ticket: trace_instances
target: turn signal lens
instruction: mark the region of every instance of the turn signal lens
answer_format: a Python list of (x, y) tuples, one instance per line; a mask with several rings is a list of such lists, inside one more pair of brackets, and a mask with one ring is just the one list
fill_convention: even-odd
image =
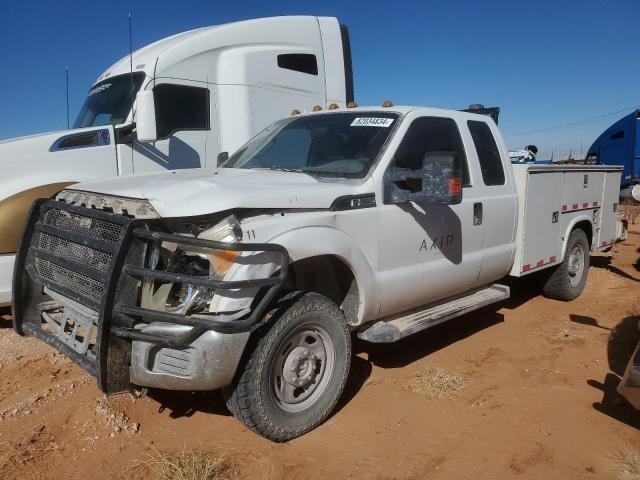
[(357, 105), (355, 101), (351, 101), (347, 103), (347, 108), (353, 108), (357, 107)]
[(338, 109), (340, 107), (335, 103), (331, 103), (328, 107), (329, 111), (330, 110)]
[(382, 105), (384, 107), (392, 107), (393, 105), (393, 103), (391, 101), (387, 100), (388, 101), (384, 101)]
[(319, 105), (315, 105), (312, 110), (315, 111), (321, 111), (322, 109), (323, 108)]
[(301, 110), (295, 109), (293, 110), (292, 110), (291, 114), (292, 116), (297, 115), (298, 115), (302, 112), (299, 111)]
[(210, 254), (210, 260), (214, 271), (223, 276), (235, 262), (239, 255), (239, 251), (221, 250), (216, 250), (214, 253)]

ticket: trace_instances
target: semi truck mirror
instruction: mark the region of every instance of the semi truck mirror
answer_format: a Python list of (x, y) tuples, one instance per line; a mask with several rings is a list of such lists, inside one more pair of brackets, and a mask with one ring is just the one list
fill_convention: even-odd
[(223, 163), (227, 161), (229, 157), (229, 153), (225, 151), (221, 152), (220, 152), (217, 157), (217, 166), (221, 166)]
[(462, 164), (456, 152), (446, 151), (427, 152), (423, 156), (421, 169), (411, 169), (392, 166), (386, 171), (383, 186), (385, 203), (395, 204), (409, 202), (415, 202), (419, 204), (456, 204), (462, 201)]
[(136, 131), (138, 140), (144, 142), (155, 142), (157, 138), (155, 107), (153, 92), (152, 90), (145, 90), (138, 93), (136, 99), (137, 110), (136, 115)]

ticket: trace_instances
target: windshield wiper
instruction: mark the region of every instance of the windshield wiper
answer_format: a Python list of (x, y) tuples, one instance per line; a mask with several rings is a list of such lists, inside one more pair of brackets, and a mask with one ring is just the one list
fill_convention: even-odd
[(271, 167), (253, 167), (250, 169), (259, 170), (266, 170), (279, 171), (288, 172), (303, 173), (307, 173), (303, 171), (305, 170), (285, 167), (273, 166), (269, 166)]

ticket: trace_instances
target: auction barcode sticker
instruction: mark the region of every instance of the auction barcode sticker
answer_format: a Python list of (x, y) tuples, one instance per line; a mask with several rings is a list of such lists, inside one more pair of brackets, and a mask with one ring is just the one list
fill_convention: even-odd
[(359, 117), (352, 120), (351, 126), (372, 126), (388, 128), (392, 124), (394, 120), (393, 118), (373, 117)]

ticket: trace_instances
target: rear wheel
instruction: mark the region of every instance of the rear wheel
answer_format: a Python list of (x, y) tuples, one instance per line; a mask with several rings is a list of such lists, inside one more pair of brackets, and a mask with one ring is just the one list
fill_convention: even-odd
[(582, 292), (586, 283), (590, 262), (588, 238), (583, 230), (579, 229), (575, 229), (570, 234), (564, 259), (562, 263), (556, 267), (549, 273), (542, 277), (543, 281), (542, 289), (546, 297), (565, 301), (572, 300), (578, 297)]
[(278, 312), (268, 326), (255, 333), (244, 362), (240, 367), (233, 384), (225, 390), (227, 406), (237, 418), (258, 434), (277, 442), (287, 441), (310, 431), (326, 419), (335, 406), (342, 392), (348, 376), (351, 358), (350, 333), (343, 314), (335, 304), (321, 295), (309, 293), (301, 296)]

